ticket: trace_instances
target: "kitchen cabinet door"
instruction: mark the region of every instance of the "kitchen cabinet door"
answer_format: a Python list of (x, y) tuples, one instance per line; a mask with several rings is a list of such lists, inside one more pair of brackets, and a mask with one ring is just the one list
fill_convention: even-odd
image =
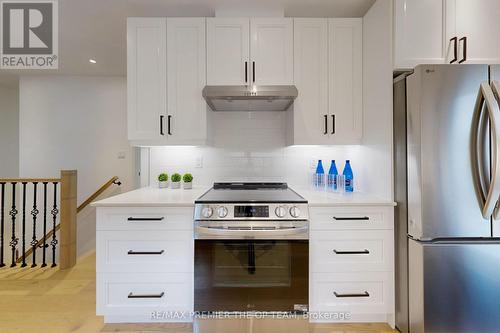
[(455, 34), (459, 39), (465, 37), (467, 45), (465, 53), (464, 46), (464, 39), (461, 40), (459, 46), (459, 60), (463, 59), (464, 54), (466, 53), (466, 61), (463, 63), (470, 63), (487, 64), (500, 63), (500, 24), (499, 20), (500, 10), (500, 1), (496, 0), (448, 0), (447, 4), (450, 13), (455, 15), (451, 25), (455, 24)]
[(329, 49), (328, 53), (329, 101), (328, 133), (330, 136), (330, 143), (339, 144), (356, 144), (360, 143), (362, 135), (362, 114), (363, 110), (362, 95), (362, 19), (357, 18), (347, 19), (329, 19), (328, 26)]
[(251, 81), (258, 85), (289, 85), (293, 84), (293, 19), (289, 18), (256, 18), (250, 20), (250, 31), (251, 37), (250, 48), (251, 70), (252, 74)]
[(327, 144), (329, 139), (325, 121), (328, 121), (328, 19), (294, 19), (294, 82), (299, 92), (293, 106), (293, 137), (290, 144)]
[(167, 87), (168, 113), (166, 121), (166, 130), (169, 144), (204, 144), (207, 136), (207, 107), (202, 95), (202, 90), (206, 84), (206, 69), (205, 18), (167, 18)]
[(447, 35), (446, 18), (446, 0), (394, 0), (394, 65), (395, 69), (401, 69), (412, 68), (419, 64), (435, 64), (448, 63), (453, 58), (453, 54), (448, 54), (447, 50), (451, 50), (450, 36)]
[(248, 83), (250, 78), (249, 49), (250, 45), (249, 38), (249, 18), (207, 18), (207, 35), (206, 39), (207, 43), (207, 85), (244, 85)]
[(166, 18), (128, 18), (127, 23), (127, 86), (128, 108), (128, 140), (147, 140), (162, 141), (165, 137), (164, 121), (166, 117), (167, 104), (166, 71)]

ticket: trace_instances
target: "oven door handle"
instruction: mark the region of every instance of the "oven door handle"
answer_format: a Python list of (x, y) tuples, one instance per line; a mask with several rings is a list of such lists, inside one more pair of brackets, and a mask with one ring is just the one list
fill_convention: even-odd
[(245, 228), (239, 229), (235, 228), (213, 227), (196, 226), (195, 231), (197, 235), (197, 238), (203, 238), (207, 236), (217, 236), (221, 238), (231, 239), (248, 238), (271, 238), (275, 236), (280, 236), (284, 237), (287, 236), (308, 235), (308, 226), (298, 227), (289, 227), (273, 229), (264, 229), (257, 227), (254, 229)]

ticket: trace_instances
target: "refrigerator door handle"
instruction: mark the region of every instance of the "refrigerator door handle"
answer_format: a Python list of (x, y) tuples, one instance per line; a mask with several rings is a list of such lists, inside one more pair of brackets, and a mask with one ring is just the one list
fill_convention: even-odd
[[(485, 219), (489, 219), (494, 213), (495, 207), (500, 195), (500, 184), (499, 180), (500, 172), (500, 148), (499, 144), (500, 126), (500, 108), (492, 89), (487, 82), (481, 83), (475, 107), (475, 131), (472, 143), (473, 156), (476, 160), (478, 157), (477, 150), (478, 132), (480, 115), (484, 104), (488, 112), (488, 116), (490, 121), (492, 156), (491, 183), (487, 192), (483, 190), (481, 197), (482, 204), (482, 214)], [(476, 161), (474, 173), (476, 181), (481, 189), (482, 185), (479, 174), (479, 167)]]
[[(494, 95), (494, 97), (497, 103), (498, 110), (500, 110), (500, 82), (495, 80), (493, 80), (491, 84), (492, 91)], [(499, 199), (497, 197), (497, 202), (496, 206), (494, 210), (493, 217), (495, 220), (499, 219), (500, 215)]]

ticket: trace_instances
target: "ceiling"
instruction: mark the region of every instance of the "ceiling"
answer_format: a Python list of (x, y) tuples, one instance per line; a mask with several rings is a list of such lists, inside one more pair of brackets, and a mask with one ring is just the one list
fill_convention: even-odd
[[(13, 86), (17, 85), (19, 74), (54, 74), (77, 75), (118, 75), (122, 76), (126, 74), (126, 18), (131, 16), (158, 17), (171, 17), (180, 16), (209, 17), (215, 15), (215, 11), (219, 9), (245, 13), (251, 10), (284, 10), (285, 16), (294, 17), (362, 17), (376, 0), (59, 0), (59, 70), (53, 71), (44, 70), (14, 71), (0, 70), (0, 84)], [(97, 60), (96, 64), (88, 63), (91, 58)]]

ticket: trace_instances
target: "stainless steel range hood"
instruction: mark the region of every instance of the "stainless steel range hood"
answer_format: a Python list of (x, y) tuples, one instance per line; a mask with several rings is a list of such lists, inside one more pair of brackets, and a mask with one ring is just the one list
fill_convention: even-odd
[(202, 92), (202, 94), (207, 103), (213, 111), (285, 111), (293, 104), (294, 100), (298, 95), (298, 89), (293, 85), (275, 85), (271, 86), (205, 86)]

